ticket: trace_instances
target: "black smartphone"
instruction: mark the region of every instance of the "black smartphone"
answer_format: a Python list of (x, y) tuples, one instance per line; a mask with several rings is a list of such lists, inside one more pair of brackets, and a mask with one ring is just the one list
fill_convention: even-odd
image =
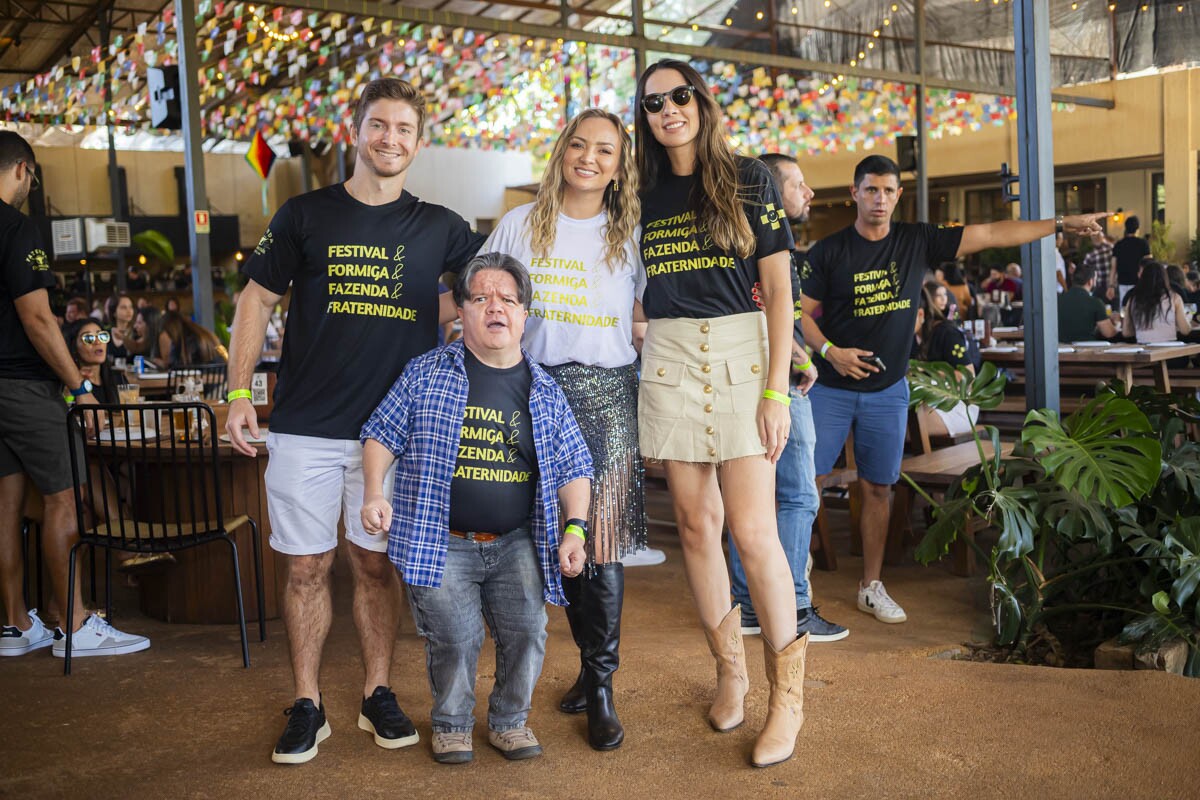
[(865, 363), (870, 364), (878, 368), (882, 372), (886, 371), (886, 366), (878, 356), (871, 355), (873, 356), (860, 355), (859, 360)]

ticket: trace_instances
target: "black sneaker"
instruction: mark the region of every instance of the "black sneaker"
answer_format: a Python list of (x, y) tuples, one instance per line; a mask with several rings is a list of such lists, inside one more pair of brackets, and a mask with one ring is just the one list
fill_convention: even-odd
[(848, 637), (849, 632), (846, 627), (829, 622), (820, 616), (816, 607), (797, 609), (797, 637), (801, 636), (808, 632), (810, 642), (828, 642), (837, 641)]
[(752, 606), (747, 603), (741, 605), (741, 631), (743, 635), (757, 635), (761, 633), (761, 625)]
[(360, 729), (373, 733), (376, 745), (388, 749), (395, 749), (416, 744), (420, 739), (412, 722), (400, 708), (394, 694), (389, 687), (377, 686), (369, 698), (363, 699), (358, 725)]
[(295, 701), (292, 707), (283, 712), (288, 718), (287, 725), (272, 754), (272, 762), (284, 764), (300, 764), (311, 760), (318, 752), (318, 744), (331, 736), (331, 729), (326, 719), (323, 703), (318, 707), (309, 698), (302, 698)]

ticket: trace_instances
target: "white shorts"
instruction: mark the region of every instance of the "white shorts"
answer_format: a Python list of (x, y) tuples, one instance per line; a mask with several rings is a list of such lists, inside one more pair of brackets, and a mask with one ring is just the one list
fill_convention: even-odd
[[(275, 551), (290, 555), (314, 555), (336, 549), (339, 516), (343, 520), (347, 540), (367, 550), (386, 553), (388, 536), (386, 531), (373, 535), (366, 533), (362, 526), (360, 512), (363, 500), (362, 446), (358, 441), (330, 439), (268, 432), (266, 445), (269, 453), (266, 481), (268, 508), (272, 531), (268, 542)], [(394, 475), (394, 467), (385, 476), (384, 495), (391, 497)]]

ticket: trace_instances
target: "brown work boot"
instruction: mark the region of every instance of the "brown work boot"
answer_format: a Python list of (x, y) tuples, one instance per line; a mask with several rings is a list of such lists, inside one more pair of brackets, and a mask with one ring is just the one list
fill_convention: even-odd
[(716, 695), (708, 716), (710, 724), (717, 732), (727, 732), (740, 726), (744, 720), (744, 710), (743, 703), (749, 687), (741, 628), (741, 607), (737, 604), (725, 617), (715, 630), (706, 630), (708, 643), (717, 665), (717, 686)]
[(766, 675), (770, 688), (767, 720), (753, 748), (752, 763), (754, 767), (766, 767), (789, 760), (794, 752), (795, 742), (804, 720), (803, 707), (803, 694), (806, 652), (810, 636), (806, 634), (794, 641), (781, 652), (775, 651), (765, 637), (763, 639)]

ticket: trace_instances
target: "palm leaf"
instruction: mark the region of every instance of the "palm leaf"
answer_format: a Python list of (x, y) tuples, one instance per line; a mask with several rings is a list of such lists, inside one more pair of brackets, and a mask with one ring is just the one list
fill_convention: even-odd
[(1037, 410), (1029, 412), (1021, 439), (1036, 452), (1045, 471), (1061, 485), (1108, 506), (1122, 507), (1147, 494), (1156, 483), (1161, 471), (1162, 447), (1156, 439), (1133, 434), (1153, 433), (1147, 418), (1131, 401), (1109, 395), (1095, 398), (1070, 416), (1064, 426), (1053, 411)]
[(926, 405), (944, 411), (950, 411), (960, 402), (986, 409), (994, 408), (1002, 402), (1006, 378), (991, 362), (985, 362), (977, 375), (972, 377), (967, 371), (959, 372), (952, 366), (944, 362), (926, 362), (914, 360), (909, 363), (910, 406)]
[(165, 267), (170, 268), (174, 266), (175, 260), (175, 252), (172, 244), (162, 233), (156, 230), (145, 230), (133, 236), (132, 241), (145, 255), (156, 260)]

